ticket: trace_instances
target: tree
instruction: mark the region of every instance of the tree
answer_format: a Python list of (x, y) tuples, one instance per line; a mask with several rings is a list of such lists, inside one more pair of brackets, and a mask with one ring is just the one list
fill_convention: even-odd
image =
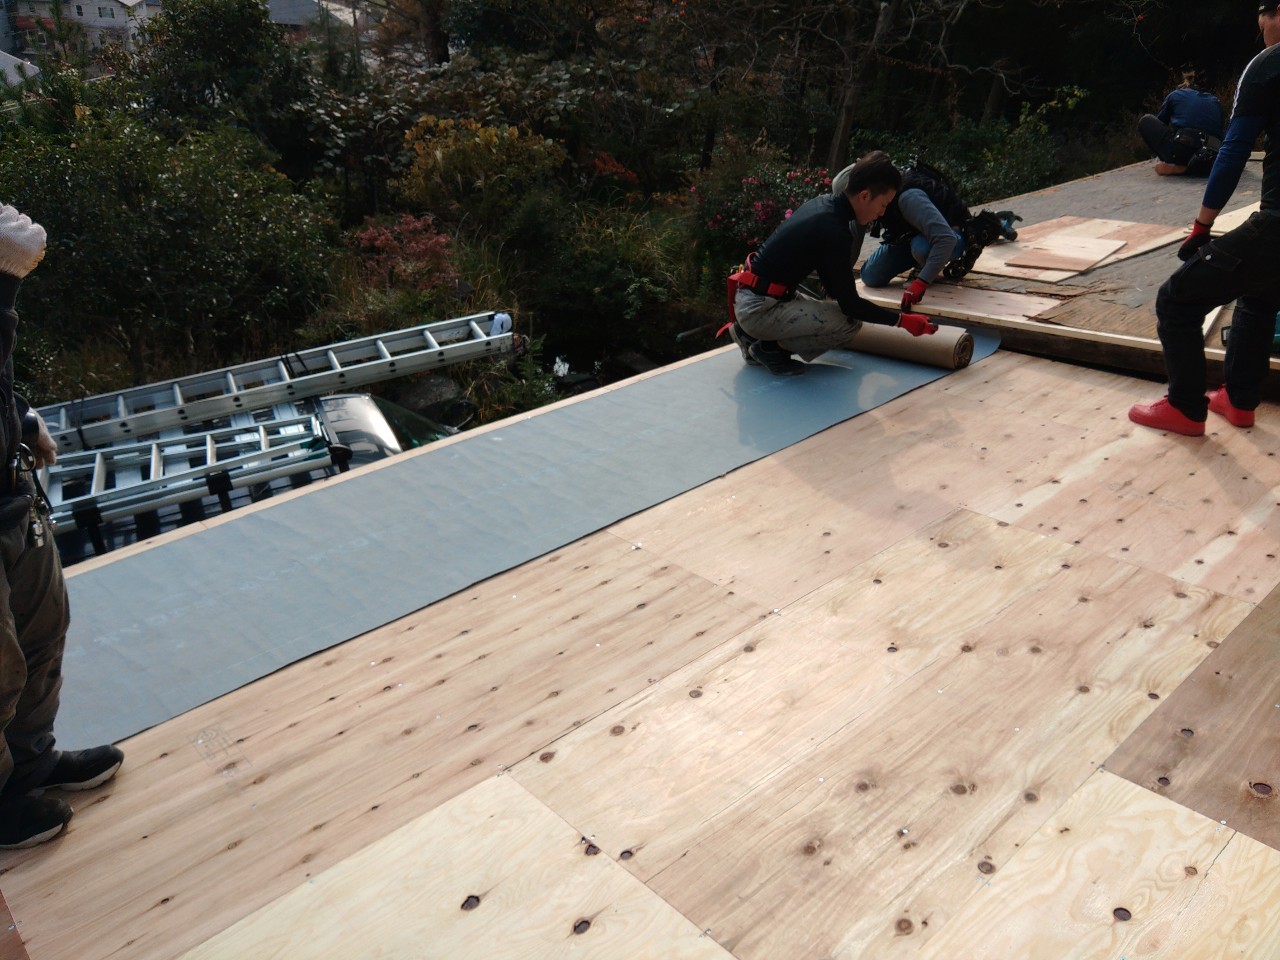
[(210, 129), (221, 122), (247, 130), (275, 151), (279, 167), (293, 177), (306, 176), (320, 153), (325, 130), (316, 131), (312, 126), (318, 83), (304, 49), (284, 41), (281, 29), (269, 21), (266, 4), (258, 0), (168, 0), (160, 13), (148, 20), (141, 30), (136, 51), (122, 54), (117, 65), (121, 108), (138, 109), (147, 122), (176, 139), (189, 129)]
[(447, 24), (450, 16), (451, 0), (383, 0), (378, 4), (382, 15), (377, 28), (377, 44), (374, 50), (385, 59), (395, 61), (409, 60), (427, 66), (438, 66), (447, 62), (450, 56), (450, 37)]
[(287, 179), (267, 165), (264, 149), (245, 133), (225, 127), (191, 134), (175, 143), (131, 119), (115, 115), (83, 123), (73, 135), (55, 138), (24, 127), (8, 131), (0, 147), (0, 176), (12, 201), (44, 225), (50, 237), (45, 262), (28, 280), (23, 321), (61, 352), (107, 352), (94, 346), (105, 341), (126, 358), (128, 377), (134, 382), (197, 371), (274, 351), (318, 305), (327, 290), (327, 269), (334, 245), (332, 224), (312, 202), (296, 195)]

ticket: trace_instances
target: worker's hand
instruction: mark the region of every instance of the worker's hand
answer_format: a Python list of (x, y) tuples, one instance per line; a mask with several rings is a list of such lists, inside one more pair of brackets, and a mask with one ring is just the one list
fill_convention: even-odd
[(1180, 260), (1187, 261), (1191, 259), (1201, 247), (1211, 240), (1211, 229), (1210, 225), (1205, 224), (1197, 218), (1193, 222), (1189, 236), (1182, 243), (1177, 254)]
[(57, 458), (57, 446), (40, 414), (31, 408), (24, 416), (22, 422), (22, 439), (32, 451), (35, 468), (54, 465)]
[(46, 244), (46, 234), (44, 229), (14, 207), (5, 204), (0, 206), (0, 272), (22, 279), (33, 270), (43, 257)]
[(905, 286), (900, 308), (903, 313), (907, 312), (922, 299), (929, 285), (928, 283), (918, 278), (916, 278)]
[(938, 327), (926, 316), (922, 314), (903, 312), (897, 325), (907, 330), (912, 336), (931, 335), (937, 332)]

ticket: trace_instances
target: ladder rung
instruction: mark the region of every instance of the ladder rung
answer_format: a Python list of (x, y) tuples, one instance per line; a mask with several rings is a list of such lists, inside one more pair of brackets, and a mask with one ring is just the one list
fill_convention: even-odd
[(466, 360), (511, 348), (512, 334), (485, 335), (485, 322), (492, 326), (492, 311), (370, 336), (174, 380), (45, 407), (40, 410), (62, 453), (85, 447), (149, 436), (183, 423), (199, 423), (235, 413), (266, 408), (286, 400), (317, 396), (331, 391)]

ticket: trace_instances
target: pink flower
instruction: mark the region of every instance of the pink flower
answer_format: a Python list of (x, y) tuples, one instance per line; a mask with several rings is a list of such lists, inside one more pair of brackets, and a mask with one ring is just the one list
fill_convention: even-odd
[(784, 211), (784, 219), (788, 218), (794, 213), (793, 209), (789, 208)]

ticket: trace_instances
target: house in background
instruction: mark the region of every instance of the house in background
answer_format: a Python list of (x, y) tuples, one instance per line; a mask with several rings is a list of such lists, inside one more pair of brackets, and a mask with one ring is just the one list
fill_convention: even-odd
[(268, 15), (271, 22), (284, 27), (287, 33), (295, 39), (299, 39), (306, 35), (307, 28), (329, 13), (316, 0), (267, 0)]
[(160, 11), (161, 3), (156, 0), (6, 0), (11, 10), (19, 50), (39, 49), (46, 40), (36, 24), (42, 22), (47, 26), (53, 25), (55, 2), (60, 2), (64, 19), (83, 28), (90, 47), (99, 47), (109, 43), (120, 43), (127, 49), (134, 47), (140, 26), (149, 18)]

